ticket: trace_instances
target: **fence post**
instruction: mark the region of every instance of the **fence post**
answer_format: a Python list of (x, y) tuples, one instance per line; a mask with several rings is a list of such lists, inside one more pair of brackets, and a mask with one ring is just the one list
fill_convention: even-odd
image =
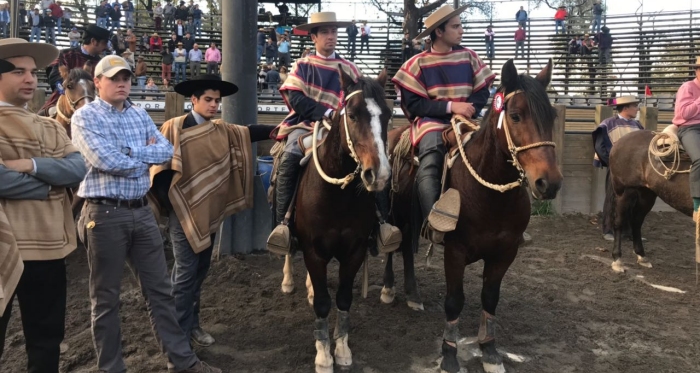
[(175, 92), (167, 92), (165, 96), (165, 112), (164, 121), (167, 121), (173, 118), (184, 115), (184, 96), (181, 95)]
[(657, 131), (658, 127), (658, 108), (654, 107), (650, 107), (642, 106), (640, 109), (640, 122), (644, 128), (644, 129), (652, 131)]
[[(590, 189), (589, 212), (591, 214), (595, 214), (602, 210), (603, 202), (605, 198), (605, 181), (607, 170), (592, 166), (591, 183)], [(613, 116), (613, 108), (606, 105), (597, 105), (595, 113), (595, 127), (597, 128), (602, 121)], [(591, 158), (594, 153), (592, 137), (591, 138)], [(592, 157), (591, 159), (591, 166), (592, 164)]]
[[(553, 105), (557, 113), (557, 118), (555, 121), (552, 134), (552, 141), (554, 141), (556, 145), (555, 151), (556, 157), (557, 165), (561, 173), (564, 173), (563, 167), (564, 163), (564, 146), (566, 115), (566, 105)], [(563, 205), (563, 197), (561, 189), (557, 197), (552, 202), (553, 209), (557, 214), (561, 214)]]
[(35, 90), (34, 95), (32, 99), (28, 104), (28, 110), (34, 113), (38, 112), (41, 108), (42, 108), (46, 101), (46, 91), (40, 88)]

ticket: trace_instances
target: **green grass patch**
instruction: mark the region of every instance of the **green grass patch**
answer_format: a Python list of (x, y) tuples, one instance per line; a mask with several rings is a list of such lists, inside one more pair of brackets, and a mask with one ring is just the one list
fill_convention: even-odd
[(551, 200), (533, 200), (531, 206), (531, 215), (538, 216), (550, 216), (555, 215), (555, 210)]

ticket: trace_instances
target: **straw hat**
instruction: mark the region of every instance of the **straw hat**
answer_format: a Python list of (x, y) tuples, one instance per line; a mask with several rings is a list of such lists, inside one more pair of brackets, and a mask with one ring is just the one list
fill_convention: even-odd
[(159, 37), (159, 34), (156, 32), (155, 32), (150, 36)]
[(629, 104), (638, 103), (641, 101), (635, 96), (633, 96), (629, 95), (631, 96), (622, 96), (616, 99), (613, 104), (615, 106), (625, 105)]
[(427, 17), (424, 23), (426, 28), (422, 33), (415, 37), (415, 39), (421, 39), (426, 37), (430, 35), (433, 30), (434, 30), (443, 23), (452, 18), (462, 13), (469, 5), (463, 5), (456, 9), (449, 5), (445, 5), (440, 8)]
[(0, 60), (4, 60), (15, 57), (28, 56), (33, 58), (38, 68), (44, 68), (53, 62), (58, 57), (59, 51), (55, 46), (47, 43), (31, 43), (26, 40), (17, 38), (0, 39)]
[(319, 12), (311, 14), (310, 18), (308, 23), (297, 26), (296, 29), (302, 31), (309, 31), (314, 28), (319, 27), (326, 26), (330, 26), (345, 27), (350, 26), (353, 22), (343, 21), (338, 21), (336, 18), (336, 12)]

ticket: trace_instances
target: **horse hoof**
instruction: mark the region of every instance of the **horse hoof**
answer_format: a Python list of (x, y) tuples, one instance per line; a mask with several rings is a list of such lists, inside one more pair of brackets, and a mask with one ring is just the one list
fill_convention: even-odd
[(69, 349), (69, 345), (66, 343), (60, 343), (60, 354), (65, 354)]
[(307, 298), (310, 306), (313, 307), (314, 301), (314, 297), (313, 295), (309, 295)]
[(420, 303), (411, 301), (407, 301), (407, 304), (409, 308), (415, 311), (424, 311), (424, 308), (423, 303)]
[(394, 300), (395, 296), (395, 292), (393, 288), (389, 288), (383, 287), (381, 291), (380, 299), (382, 303), (387, 304), (391, 304)]
[(637, 258), (637, 263), (642, 266), (648, 268), (652, 268), (652, 266), (651, 262), (646, 259), (647, 258), (638, 255)]
[(625, 269), (621, 261), (621, 260), (618, 259), (612, 263), (612, 268), (614, 272), (620, 273), (624, 273), (625, 271)]
[(328, 367), (316, 365), (315, 369), (315, 373), (333, 373), (333, 366), (330, 366)]
[(502, 363), (500, 364), (493, 364), (485, 363), (486, 362), (482, 363), (484, 370), (487, 373), (505, 373), (506, 371)]
[(459, 363), (457, 359), (457, 348), (450, 345), (445, 341), (443, 339), (442, 349), (442, 360), (440, 364), (440, 368), (442, 373), (461, 373)]
[(347, 335), (341, 338), (336, 339), (336, 346), (334, 356), (336, 366), (337, 364), (342, 370), (346, 370), (350, 368), (352, 364), (352, 354), (347, 342), (348, 338)]
[(294, 292), (295, 288), (295, 286), (294, 284), (288, 285), (282, 284), (281, 289), (282, 293), (286, 294), (290, 294)]

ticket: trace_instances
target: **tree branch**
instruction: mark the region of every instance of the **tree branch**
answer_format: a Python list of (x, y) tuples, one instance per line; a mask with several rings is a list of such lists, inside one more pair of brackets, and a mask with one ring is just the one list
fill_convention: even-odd
[(384, 8), (384, 7), (379, 0), (370, 0), (370, 5), (374, 6), (376, 8), (381, 12), (385, 14), (389, 19), (390, 22), (396, 22), (393, 15), (391, 11)]

